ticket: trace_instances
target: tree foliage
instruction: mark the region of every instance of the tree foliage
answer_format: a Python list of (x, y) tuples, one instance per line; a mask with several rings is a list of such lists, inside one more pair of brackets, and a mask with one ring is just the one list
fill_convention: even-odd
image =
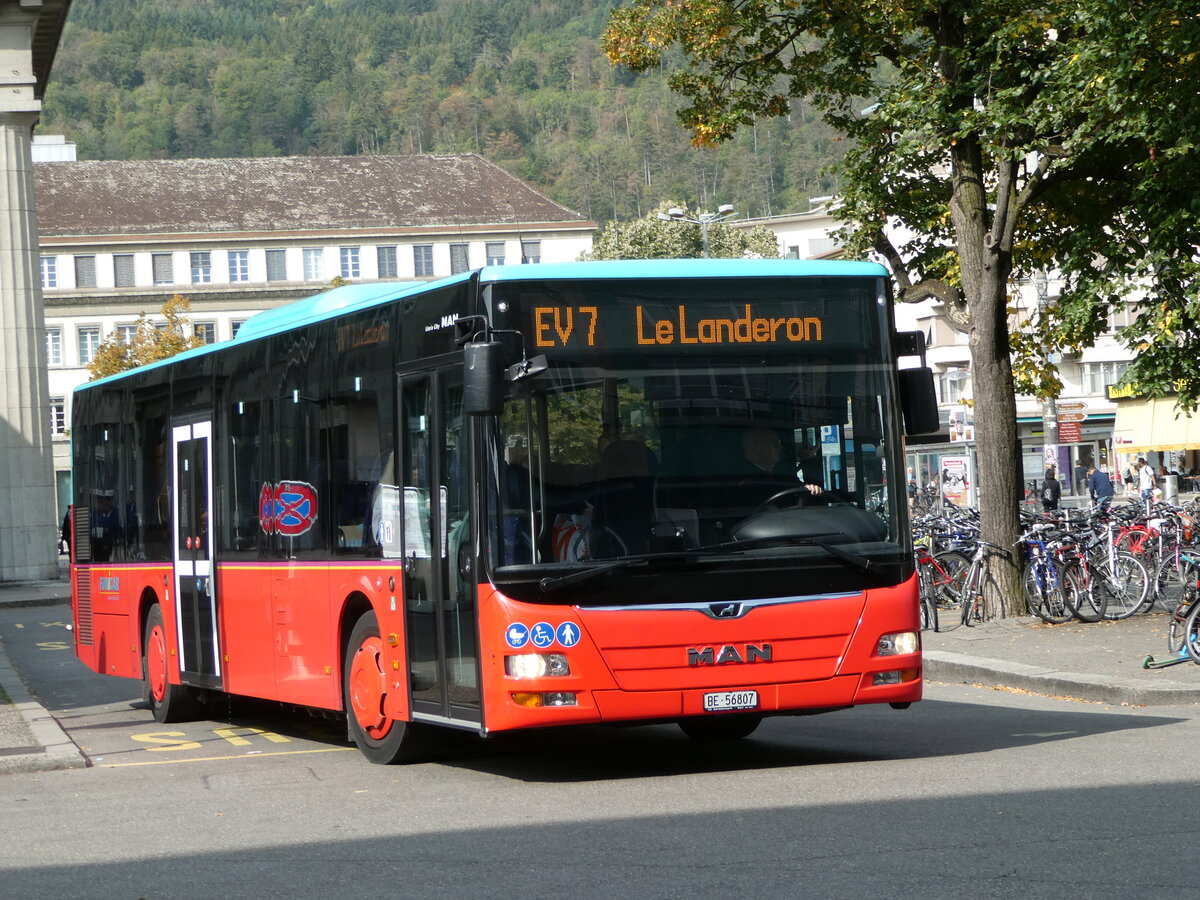
[[(649, 214), (630, 222), (609, 222), (595, 237), (591, 251), (581, 254), (580, 258), (587, 260), (696, 258), (703, 256), (704, 245), (701, 227), (694, 223), (664, 221), (657, 215), (679, 204), (667, 202)], [(749, 229), (737, 229), (721, 221), (708, 225), (708, 248), (710, 256), (716, 258), (776, 258), (779, 254), (777, 238), (772, 231), (760, 226)], [(689, 218), (698, 219), (698, 212), (688, 214)]]
[(164, 321), (155, 324), (144, 313), (139, 316), (132, 339), (127, 341), (120, 332), (114, 331), (100, 344), (88, 366), (92, 381), (153, 362), (171, 357), (186, 350), (201, 346), (203, 342), (197, 337), (187, 333), (190, 329), (187, 314), (190, 310), (190, 301), (186, 297), (176, 294), (164, 303), (160, 311)]
[[(1196, 76), (1200, 74), (1200, 20), (1183, 0), (1150, 0), (1134, 5), (1101, 0), (1057, 0), (1032, 6), (1022, 0), (828, 0), (818, 3), (771, 0), (638, 0), (613, 13), (603, 41), (610, 58), (640, 72), (661, 66), (668, 48), (682, 52), (688, 64), (669, 79), (686, 103), (679, 115), (701, 145), (720, 144), (754, 121), (789, 115), (797, 98), (809, 98), (828, 124), (853, 139), (842, 168), (844, 211), (853, 223), (846, 236), (851, 250), (875, 250), (889, 261), (903, 299), (940, 298), (971, 339), (984, 538), (1008, 547), (1015, 535), (1018, 469), (1008, 296), (1010, 281), (1057, 267), (1068, 285), (1061, 300), (1041, 317), (1042, 340), (1084, 346), (1103, 328), (1105, 310), (1136, 284), (1151, 294), (1130, 336), (1140, 338), (1137, 371), (1161, 380), (1170, 366), (1187, 362), (1179, 351), (1192, 342), (1190, 370), (1197, 371), (1193, 259), (1197, 242)], [(1012, 612), (1018, 611), (1015, 566), (997, 566)]]
[(174, 0), (74, 0), (50, 78), (40, 129), (76, 140), (82, 159), (118, 159), (477, 152), (544, 190), (550, 197), (599, 221), (635, 219), (669, 198), (682, 198), (708, 209), (730, 201), (747, 217), (807, 208), (808, 197), (835, 193), (839, 184), (823, 171), (845, 146), (808, 104), (797, 104), (788, 118), (754, 127), (719, 149), (694, 149), (674, 119), (675, 100), (665, 82), (676, 61), (640, 76), (612, 69), (598, 45), (613, 0), (547, 3), (537, 0)]

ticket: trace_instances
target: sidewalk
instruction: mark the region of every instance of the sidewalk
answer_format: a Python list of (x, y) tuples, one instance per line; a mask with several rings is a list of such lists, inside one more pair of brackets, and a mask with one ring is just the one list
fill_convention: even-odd
[[(969, 628), (947, 624), (947, 631), (923, 633), (925, 676), (929, 682), (976, 684), (1075, 700), (1134, 706), (1200, 704), (1200, 667), (1189, 662), (1163, 669), (1149, 670), (1141, 665), (1147, 656), (1166, 657), (1167, 616), (1157, 612), (1123, 621), (1049, 626), (1034, 618), (1009, 619)], [(33, 700), (8, 658), (0, 641), (0, 774), (86, 766), (84, 757), (45, 709)], [(69, 603), (69, 587), (64, 568), (62, 581), (0, 586), (0, 608)]]
[[(53, 718), (29, 693), (16, 670), (11, 667), (2, 641), (0, 641), (0, 774), (15, 772), (36, 772), (87, 766), (86, 759)], [(65, 558), (60, 558), (61, 580), (20, 584), (0, 584), (0, 608), (55, 605), (70, 602), (70, 588), (66, 573)]]

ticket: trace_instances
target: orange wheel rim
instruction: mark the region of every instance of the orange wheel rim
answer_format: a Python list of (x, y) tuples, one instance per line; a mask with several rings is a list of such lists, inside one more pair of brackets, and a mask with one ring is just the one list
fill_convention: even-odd
[(384, 715), (383, 708), (386, 691), (386, 683), (382, 660), (383, 652), (382, 640), (378, 637), (367, 637), (355, 652), (351, 661), (349, 676), (349, 702), (353, 716), (368, 737), (377, 741), (387, 735), (392, 721)]
[(151, 630), (148, 641), (146, 655), (147, 674), (152, 698), (157, 702), (161, 702), (165, 695), (167, 683), (166, 644), (163, 629), (160, 625), (155, 625)]

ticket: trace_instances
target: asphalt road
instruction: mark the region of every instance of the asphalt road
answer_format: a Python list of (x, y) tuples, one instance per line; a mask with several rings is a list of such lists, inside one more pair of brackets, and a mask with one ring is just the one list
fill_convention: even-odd
[(1176, 897), (1191, 893), (1195, 869), (1187, 818), (1200, 778), (1200, 710), (1193, 707), (1122, 708), (960, 686), (929, 685), (926, 700), (907, 711), (867, 708), (814, 717), (768, 720), (751, 739), (730, 745), (694, 745), (672, 726), (577, 729), (455, 741), (435, 762), (405, 767), (373, 767), (347, 746), (339, 722), (304, 718), (268, 704), (238, 703), (221, 720), (158, 726), (140, 705), (137, 683), (91, 675), (60, 647), (65, 608), (0, 611), (0, 629), (13, 664), (94, 762), (92, 768), (0, 777), (0, 890), (1, 898), (432, 897), (1014, 897)]

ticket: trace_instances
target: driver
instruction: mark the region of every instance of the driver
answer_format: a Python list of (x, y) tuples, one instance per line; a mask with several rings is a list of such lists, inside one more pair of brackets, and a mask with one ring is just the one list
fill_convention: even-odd
[[(770, 428), (759, 426), (747, 428), (742, 437), (742, 447), (744, 455), (756, 475), (777, 480), (790, 478), (789, 474), (781, 469), (780, 462), (782, 445), (778, 434)], [(823, 490), (820, 485), (802, 481), (801, 486), (812, 496), (820, 495)], [(778, 483), (773, 493), (778, 491)]]

